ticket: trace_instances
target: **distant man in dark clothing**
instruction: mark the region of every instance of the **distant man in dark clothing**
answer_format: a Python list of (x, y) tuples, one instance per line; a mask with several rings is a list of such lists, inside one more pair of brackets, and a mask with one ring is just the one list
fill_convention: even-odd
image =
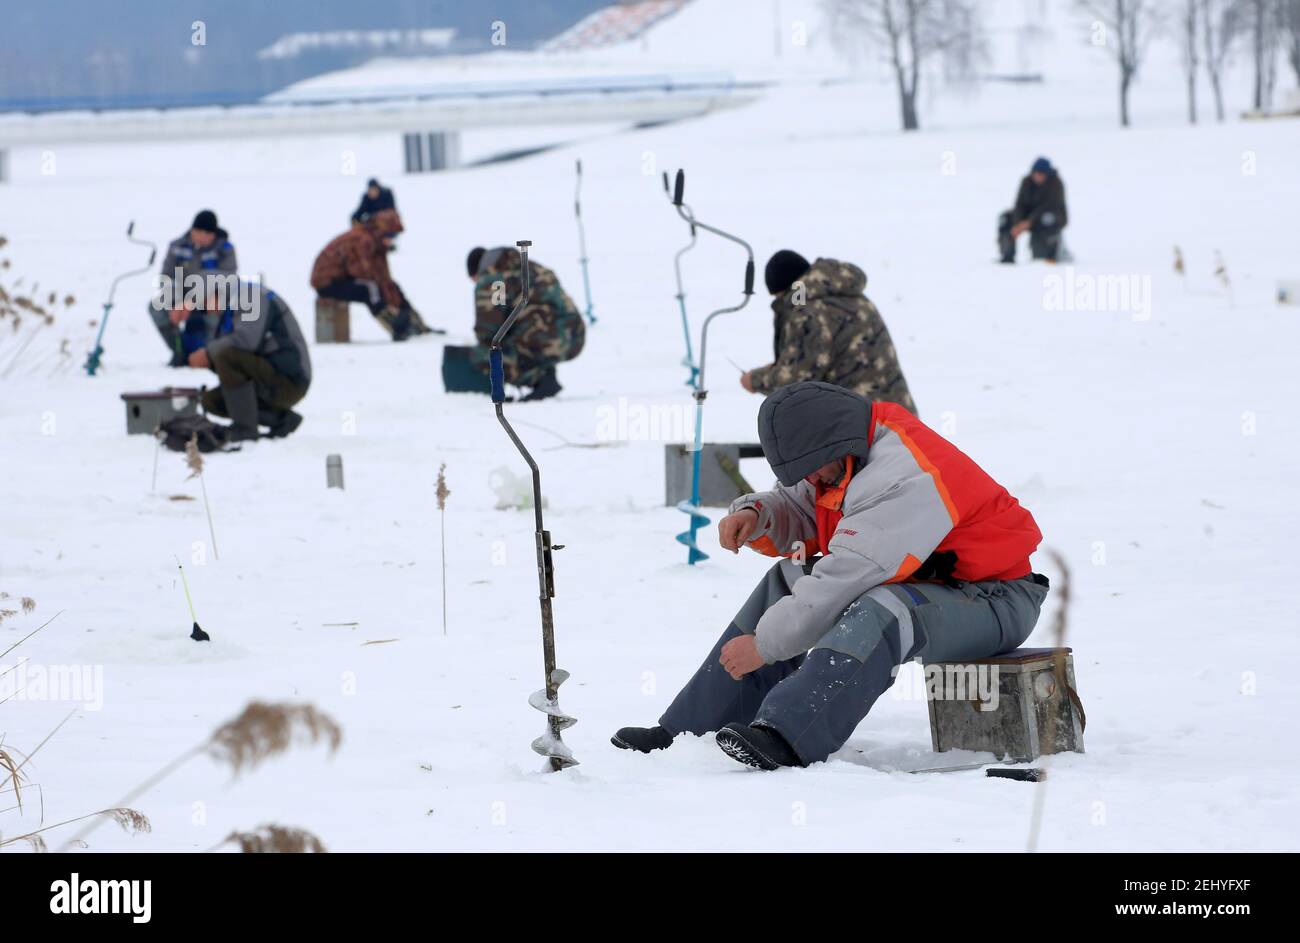
[(371, 178), (367, 184), (367, 188), (356, 211), (352, 215), (351, 219), (354, 224), (363, 224), (382, 209), (395, 209), (395, 199), (390, 188), (382, 187), (377, 179)]
[(218, 225), (216, 214), (210, 209), (197, 212), (190, 230), (170, 243), (161, 268), (162, 289), (149, 302), (150, 315), (163, 341), (171, 353), (171, 367), (185, 366), (189, 354), (203, 345), (215, 322), (209, 318), (206, 323), (200, 311), (191, 322), (181, 317), (179, 326), (172, 312), (185, 310), (178, 300), (183, 299), (189, 280), (215, 272), (235, 279), (237, 270), (236, 253), (226, 231)]
[(1015, 263), (1016, 239), (1027, 230), (1030, 234), (1030, 247), (1033, 258), (1056, 262), (1061, 245), (1061, 233), (1068, 221), (1064, 186), (1057, 170), (1045, 157), (1039, 157), (1032, 165), (1030, 174), (1022, 179), (1013, 209), (1003, 213), (999, 219), (998, 239), (1002, 263)]
[(794, 382), (814, 380), (832, 383), (872, 399), (894, 402), (913, 413), (917, 412), (889, 332), (877, 308), (864, 294), (868, 277), (856, 264), (820, 257), (812, 264), (795, 251), (784, 249), (773, 254), (765, 269), (765, 284), (773, 297), (775, 362), (743, 373), (740, 382), (750, 392), (768, 394)]

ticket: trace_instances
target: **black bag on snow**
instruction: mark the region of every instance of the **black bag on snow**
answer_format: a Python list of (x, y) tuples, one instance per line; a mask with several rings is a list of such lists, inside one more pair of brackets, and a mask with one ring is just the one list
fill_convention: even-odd
[(159, 428), (158, 437), (169, 450), (183, 453), (192, 438), (196, 438), (197, 449), (202, 453), (231, 450), (227, 438), (227, 427), (214, 423), (204, 415), (190, 415), (173, 418), (162, 423)]

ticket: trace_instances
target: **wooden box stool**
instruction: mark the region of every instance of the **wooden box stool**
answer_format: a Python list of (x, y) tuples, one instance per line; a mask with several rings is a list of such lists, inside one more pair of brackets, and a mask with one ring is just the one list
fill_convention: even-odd
[(1086, 719), (1077, 691), (1071, 648), (1024, 648), (995, 657), (965, 662), (937, 662), (924, 665), (932, 742), (935, 753), (956, 749), (986, 752), (1024, 762), (1059, 752), (1084, 752), (1083, 735)]
[(315, 303), (315, 339), (317, 343), (349, 343), (350, 337), (349, 303), (342, 300), (318, 297)]

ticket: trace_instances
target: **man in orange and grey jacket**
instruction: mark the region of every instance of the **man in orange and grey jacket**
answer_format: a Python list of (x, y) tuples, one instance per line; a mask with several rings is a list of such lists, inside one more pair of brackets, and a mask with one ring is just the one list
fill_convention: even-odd
[(654, 728), (621, 728), (612, 739), (615, 746), (647, 752), (669, 746), (678, 734), (716, 732), (718, 745), (734, 759), (765, 770), (825, 760), (842, 746), (879, 697), (893, 682), (896, 667), (919, 656), (928, 661), (976, 660), (1017, 648), (1032, 632), (1047, 591), (1047, 579), (1032, 572), (1029, 557), (1042, 538), (1031, 514), (972, 460), (898, 404), (870, 400), (842, 387), (810, 380), (782, 388), (764, 400), (759, 416), (759, 440), (779, 482), (771, 491), (739, 497), (719, 525), (720, 545), (736, 552), (741, 545), (784, 559), (771, 569)]

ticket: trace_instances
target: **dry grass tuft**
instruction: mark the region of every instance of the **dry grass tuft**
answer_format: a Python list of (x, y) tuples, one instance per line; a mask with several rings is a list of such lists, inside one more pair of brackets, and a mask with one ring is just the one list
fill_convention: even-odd
[(238, 846), (240, 852), (245, 854), (276, 853), (300, 854), (305, 853), (326, 853), (327, 849), (318, 837), (304, 829), (268, 824), (259, 827), (256, 831), (248, 832), (232, 831), (220, 845), (233, 844)]
[(21, 764), (6, 750), (0, 747), (0, 792), (7, 786), (12, 786), (14, 792), (18, 810), (22, 811), (22, 797), (21, 793), (22, 783), (25, 778), (21, 772)]
[(150, 820), (142, 813), (134, 809), (123, 807), (116, 807), (104, 810), (97, 814), (108, 816), (128, 834), (149, 833), (153, 830)]
[(445, 475), (446, 463), (441, 463), (436, 482), (436, 496), (438, 509), (441, 511), (445, 510), (445, 505), (446, 499), (451, 493), (447, 487)]
[(255, 767), (265, 760), (286, 751), (297, 741), (313, 744), (325, 740), (331, 753), (336, 751), (342, 739), (342, 730), (333, 719), (310, 704), (271, 704), (255, 701), (248, 704), (241, 714), (215, 731), (206, 746), (206, 752), (216, 761), (229, 766), (235, 775)]
[(185, 462), (191, 473), (186, 480), (201, 476), (204, 468), (204, 464), (202, 456), (197, 446), (197, 433), (195, 433), (186, 444), (185, 455)]

